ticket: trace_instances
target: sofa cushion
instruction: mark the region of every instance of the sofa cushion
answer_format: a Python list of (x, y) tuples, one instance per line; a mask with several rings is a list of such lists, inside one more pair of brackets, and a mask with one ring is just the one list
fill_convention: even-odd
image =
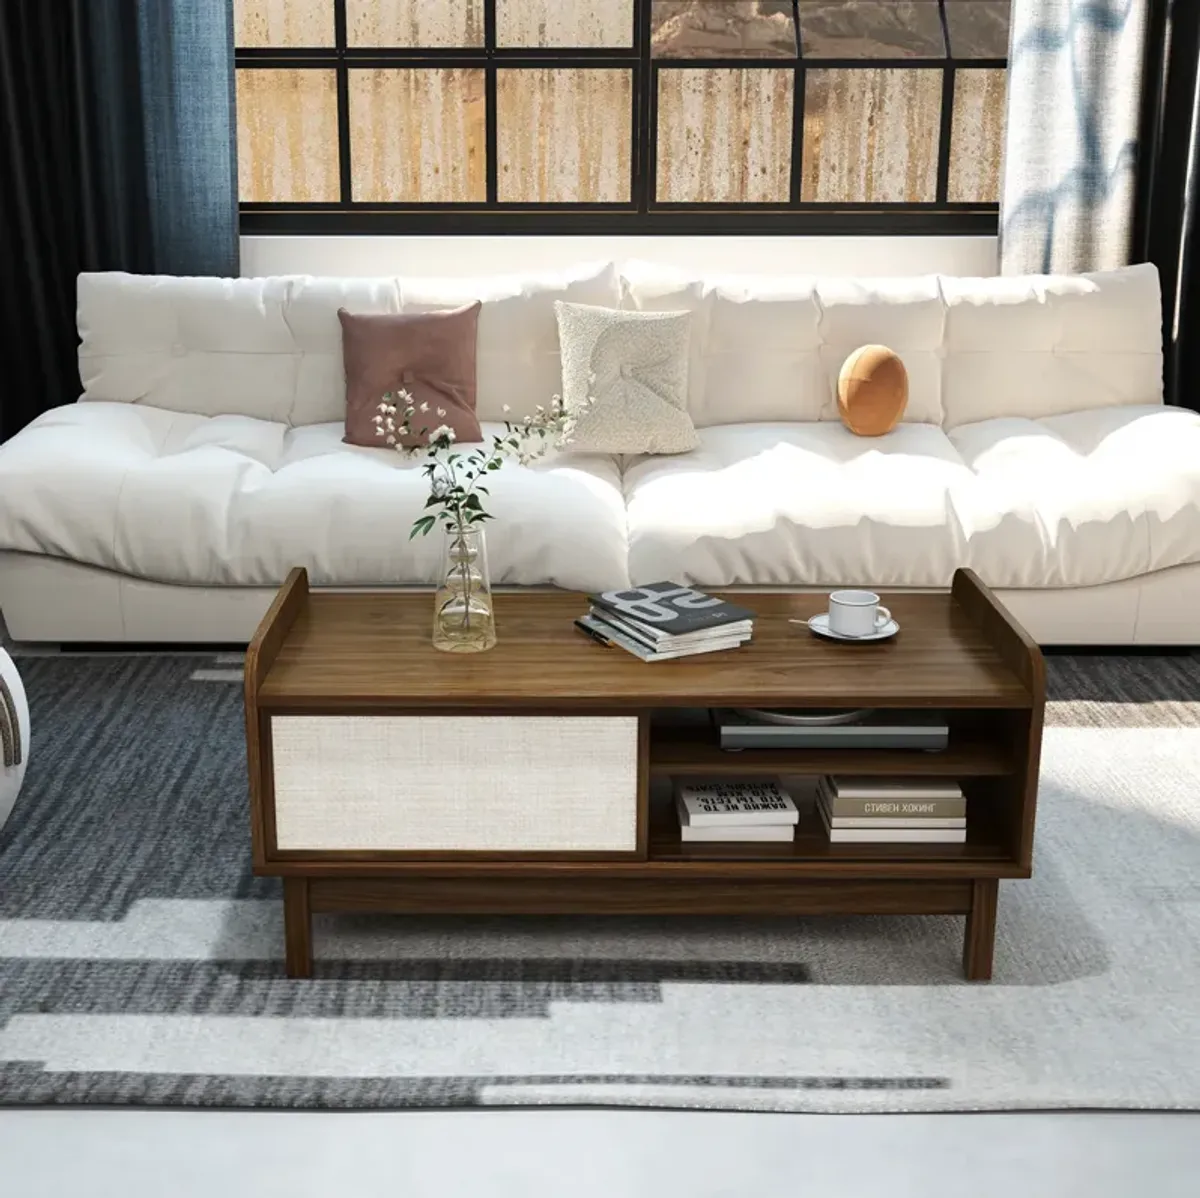
[(427, 445), (432, 431), (442, 425), (449, 426), (458, 441), (478, 442), (482, 436), (476, 413), (476, 352), (479, 303), (458, 309), (416, 314), (353, 314), (339, 308), (346, 379), (345, 443), (373, 448), (385, 443), (380, 406), (384, 395), (391, 395), (397, 408), (395, 423), (403, 426), (404, 408), (399, 392), (406, 392), (416, 410), (408, 425), (410, 432), (398, 436), (399, 443), (412, 448)]
[(691, 312), (636, 312), (560, 302), (556, 304), (563, 364), (563, 400), (570, 417), (577, 422), (563, 442), (575, 451), (623, 454), (673, 454), (691, 450), (697, 443), (695, 430), (686, 409), (687, 365)]
[(969, 493), (973, 477), (943, 432), (930, 424), (901, 424), (887, 437), (864, 442), (837, 422), (801, 424), (755, 424), (701, 429), (699, 450), (671, 459), (642, 458), (628, 464), (625, 474), (632, 585), (665, 578), (702, 585), (877, 585), (945, 586), (966, 555), (965, 534), (955, 510), (955, 495)]
[(343, 420), (345, 394), (339, 307), (358, 313), (409, 313), (455, 308), (482, 301), (478, 330), (478, 385), (476, 411), (481, 420), (501, 421), (505, 403), (517, 417), (529, 414), (561, 390), (561, 367), (553, 303), (557, 299), (615, 307), (620, 296), (614, 266), (592, 263), (551, 274), (447, 279), (393, 278), (340, 279), (291, 276), (262, 279), (175, 278), (110, 272), (79, 275), (78, 288), (79, 359), (85, 399), (147, 404), (161, 409), (212, 416), (237, 414), (294, 426)]
[(909, 396), (901, 422), (939, 424), (943, 421), (942, 378), (944, 311), (938, 278), (932, 275), (912, 278), (880, 279), (822, 279), (817, 286), (821, 310), (821, 359), (826, 387), (820, 417), (824, 420), (840, 420), (837, 399), (837, 383), (842, 365), (850, 354), (862, 344), (876, 343), (888, 346), (901, 358), (909, 379)]
[[(98, 402), (69, 405), (45, 413), (0, 449), (0, 548), (61, 557), (160, 582), (219, 585), (276, 585), (298, 564), (307, 567), (314, 585), (432, 584), (438, 571), (440, 546), (436, 536), (409, 540), (409, 530), (429, 494), (420, 456), (407, 461), (393, 450), (345, 446), (341, 421), (293, 428), (240, 415), (209, 417), (132, 404)], [(583, 590), (628, 585), (626, 529), (620, 475), (614, 458), (566, 454), (525, 467), (511, 462), (489, 480), (494, 521), (488, 523), (489, 563), (496, 584), (556, 585)], [(485, 435), (502, 429), (485, 424)]]
[(968, 563), (993, 587), (1059, 587), (1096, 585), (1200, 560), (1200, 413), (1157, 405), (1102, 408), (1037, 419), (1006, 417), (959, 426), (948, 433), (949, 439), (973, 474)]
[(964, 279), (944, 277), (941, 282), (946, 308), (944, 387), (945, 425), (949, 427), (1005, 416), (1035, 418), (1104, 407), (1162, 402), (1161, 302), (1157, 269), (1152, 265), (1139, 265), (1109, 272), (1071, 276)]
[(622, 305), (644, 310), (692, 310), (694, 317), (688, 405), (697, 427), (752, 422), (838, 420), (837, 381), (842, 364), (857, 347), (874, 341), (891, 346), (903, 360), (910, 377), (910, 398), (904, 421), (941, 423), (941, 354), (944, 314), (937, 278), (852, 280), (759, 276), (699, 275), (643, 262), (629, 262), (621, 270)]

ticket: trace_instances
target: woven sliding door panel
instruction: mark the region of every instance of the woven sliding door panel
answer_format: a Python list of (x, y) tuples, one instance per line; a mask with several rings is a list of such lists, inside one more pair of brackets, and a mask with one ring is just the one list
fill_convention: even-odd
[(638, 718), (618, 716), (296, 716), (275, 716), (271, 719), (276, 845), (279, 850), (632, 852), (637, 848)]

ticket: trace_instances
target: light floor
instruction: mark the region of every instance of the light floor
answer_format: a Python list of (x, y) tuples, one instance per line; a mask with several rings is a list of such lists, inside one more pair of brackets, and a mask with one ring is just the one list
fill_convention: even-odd
[(1050, 1114), (846, 1116), (572, 1110), (370, 1113), (0, 1110), (0, 1191), (11, 1196), (114, 1198), (227, 1198), (284, 1196), (491, 1198), (656, 1198), (730, 1196), (761, 1198), (908, 1198), (1012, 1198), (1196, 1198), (1200, 1193), (1200, 1114)]

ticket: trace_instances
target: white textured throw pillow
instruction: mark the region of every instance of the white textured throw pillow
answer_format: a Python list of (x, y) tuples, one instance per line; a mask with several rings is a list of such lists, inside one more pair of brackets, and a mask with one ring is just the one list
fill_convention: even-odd
[(698, 438), (686, 406), (691, 312), (626, 311), (559, 301), (555, 302), (563, 368), (563, 402), (569, 414), (579, 413), (578, 422), (563, 444), (572, 451), (617, 454), (677, 454), (697, 448)]

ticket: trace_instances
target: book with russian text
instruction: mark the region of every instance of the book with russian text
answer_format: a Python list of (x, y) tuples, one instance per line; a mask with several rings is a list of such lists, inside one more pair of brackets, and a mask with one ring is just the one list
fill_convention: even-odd
[(662, 636), (672, 637), (726, 625), (741, 624), (754, 619), (753, 611), (684, 585), (668, 581), (660, 581), (642, 586), (608, 591), (588, 596), (593, 605), (622, 619), (636, 623), (656, 639)]
[(902, 816), (896, 815), (848, 816), (838, 815), (832, 812), (826, 795), (822, 792), (817, 799), (820, 812), (831, 828), (896, 828), (923, 829), (942, 828), (966, 828), (966, 817), (942, 817), (926, 815), (916, 815)]
[(829, 775), (825, 777), (832, 794), (839, 799), (863, 799), (889, 801), (900, 800), (959, 799), (963, 796), (961, 786), (952, 779), (912, 777), (895, 778), (864, 776)]
[(761, 781), (696, 783), (676, 782), (675, 791), (682, 820), (692, 827), (717, 827), (795, 825), (799, 817), (797, 807), (785, 790), (774, 781)]
[(917, 786), (918, 797), (902, 796), (894, 789), (890, 798), (857, 797), (840, 795), (834, 792), (828, 779), (823, 778), (818, 786), (818, 796), (832, 818), (841, 819), (898, 821), (919, 819), (966, 820), (966, 799), (959, 790), (957, 795), (945, 795), (941, 797), (921, 797)]
[(966, 843), (966, 828), (919, 828), (901, 827), (879, 828), (852, 828), (831, 826), (828, 815), (823, 808), (819, 808), (823, 824), (832, 843), (906, 843), (910, 844), (933, 843)]

